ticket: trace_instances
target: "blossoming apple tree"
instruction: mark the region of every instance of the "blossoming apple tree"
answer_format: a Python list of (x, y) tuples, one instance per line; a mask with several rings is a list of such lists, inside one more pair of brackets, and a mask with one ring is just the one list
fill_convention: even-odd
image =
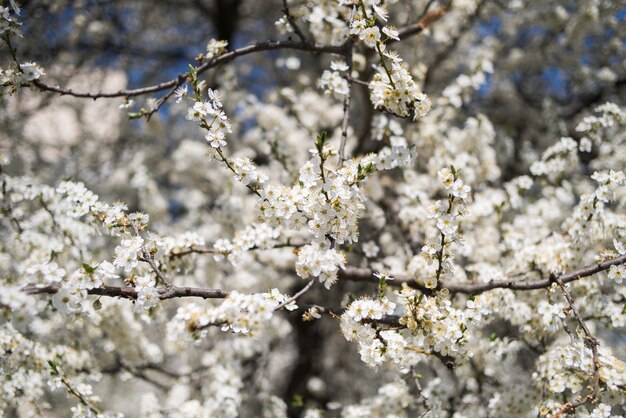
[[(619, 417), (626, 413), (625, 323), (626, 319), (626, 107), (626, 8), (618, 1), (403, 1), (381, 0), (289, 1), (261, 5), (254, 2), (26, 2), (22, 9), (14, 0), (0, 7), (1, 66), (0, 201), (0, 410), (5, 417), (346, 417)], [(159, 64), (139, 69), (112, 64), (111, 51), (162, 58), (164, 46), (184, 39), (187, 46), (202, 43), (175, 76), (164, 77)], [(201, 11), (223, 39), (193, 29)], [(130, 50), (134, 38), (158, 49)], [(109, 58), (91, 59), (99, 50)]]

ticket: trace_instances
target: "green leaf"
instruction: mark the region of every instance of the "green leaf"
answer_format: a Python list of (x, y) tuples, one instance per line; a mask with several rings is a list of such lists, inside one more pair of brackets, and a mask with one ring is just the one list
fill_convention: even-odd
[(301, 395), (299, 394), (295, 394), (293, 397), (291, 404), (294, 407), (303, 407), (304, 405), (303, 399)]
[(86, 263), (83, 263), (82, 265), (84, 269), (87, 274), (91, 274), (96, 271), (96, 268)]
[(58, 369), (58, 364), (53, 360), (47, 360), (47, 362), (49, 366), (51, 369), (51, 375), (56, 376), (59, 374)]
[(315, 145), (317, 150), (321, 154), (324, 145), (327, 139), (327, 131), (321, 131), (318, 135), (316, 139)]

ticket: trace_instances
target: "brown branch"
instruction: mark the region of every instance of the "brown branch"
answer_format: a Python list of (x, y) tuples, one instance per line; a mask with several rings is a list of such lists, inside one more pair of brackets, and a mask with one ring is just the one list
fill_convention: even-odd
[[(219, 65), (227, 63), (238, 57), (258, 52), (280, 49), (291, 49), (307, 51), (318, 53), (345, 54), (345, 46), (321, 45), (317, 45), (308, 43), (292, 41), (266, 41), (249, 45), (223, 54), (201, 65), (197, 69), (197, 75)], [(187, 81), (188, 77), (188, 72), (178, 74), (177, 78), (154, 85), (135, 89), (124, 89), (113, 92), (76, 92), (71, 89), (66, 89), (56, 86), (50, 86), (38, 80), (33, 80), (32, 84), (41, 90), (53, 92), (62, 95), (68, 95), (79, 98), (86, 98), (93, 99), (104, 98), (127, 97), (138, 96), (153, 93), (168, 89), (174, 89)]]
[[(352, 86), (348, 83), (348, 90), (344, 98), (343, 107), (343, 116), (341, 128), (341, 139), (340, 146), (338, 151), (339, 157), (338, 163), (340, 168), (342, 166), (345, 159), (345, 149), (350, 119), (351, 95)], [(353, 63), (352, 54), (353, 56), (352, 43), (350, 40), (347, 47), (346, 59), (348, 68), (347, 72), (349, 76), (351, 76)]]
[[(169, 299), (187, 297), (198, 297), (206, 299), (218, 299), (227, 297), (228, 293), (219, 289), (214, 289), (190, 287), (183, 287), (173, 286), (169, 289), (161, 288), (157, 289), (162, 300)], [(129, 299), (136, 299), (138, 295), (136, 289), (131, 287), (103, 286), (97, 288), (87, 289), (87, 294), (92, 295), (115, 297), (119, 297)], [(51, 285), (43, 287), (38, 287), (30, 285), (22, 289), (29, 294), (54, 294), (58, 292), (61, 287)]]
[[(175, 250), (169, 254), (169, 257), (174, 258), (182, 257), (187, 255), (194, 254), (217, 254), (226, 256), (232, 252), (225, 250), (218, 250), (214, 248), (206, 246), (193, 246), (179, 251)], [(259, 250), (267, 250), (291, 247), (296, 248), (302, 247), (308, 243), (301, 241), (297, 241), (293, 243), (289, 239), (284, 243), (279, 243), (273, 246), (265, 248), (260, 247), (256, 245), (246, 250), (248, 251)]]
[(309, 44), (311, 43), (304, 34), (295, 21), (294, 17), (291, 15), (288, 3), (288, 0), (283, 0), (283, 8), (282, 10), (289, 24), (292, 29), (300, 39), (303, 43)]
[[(163, 391), (167, 392), (170, 386), (163, 383), (147, 375), (144, 371), (146, 369), (153, 369), (148, 365), (133, 366), (123, 362), (121, 358), (118, 357), (116, 363), (110, 366), (100, 369), (101, 373), (113, 375), (125, 371), (133, 375), (133, 376), (151, 384)], [(80, 371), (89, 374), (91, 370), (82, 370)], [(155, 367), (154, 370), (158, 370)]]
[(368, 87), (369, 86), (369, 82), (363, 80), (357, 79), (355, 79), (351, 77), (345, 77), (348, 82), (352, 83), (357, 84)]
[(337, 318), (345, 312), (346, 308), (344, 307), (336, 307), (324, 306), (317, 304), (299, 304), (298, 310), (302, 311), (306, 311), (311, 308), (315, 308), (320, 314), (325, 314)]
[(20, 221), (13, 214), (13, 210), (11, 204), (11, 199), (9, 198), (7, 185), (6, 178), (1, 165), (0, 166), (0, 175), (2, 178), (1, 190), (2, 190), (3, 201), (5, 202), (4, 207), (0, 207), (0, 211), (10, 222), (18, 234), (21, 234), (23, 231)]
[[(531, 281), (520, 281), (509, 278), (504, 280), (495, 280), (483, 283), (439, 283), (437, 289), (447, 288), (451, 293), (478, 294), (491, 290), (499, 288), (524, 291), (548, 288), (553, 284), (555, 279), (548, 278)], [(613, 265), (618, 265), (626, 263), (626, 255), (623, 255), (595, 264), (562, 275), (556, 278), (564, 283), (572, 282), (608, 269)], [(339, 277), (346, 280), (377, 283), (379, 279), (373, 275), (373, 271), (367, 268), (348, 267), (339, 271)], [(413, 288), (428, 292), (430, 290), (425, 287), (423, 282), (409, 275), (390, 275), (396, 279), (388, 282), (388, 286), (401, 286), (405, 284)]]
[(318, 278), (314, 277), (299, 291), (291, 297), (286, 300), (277, 306), (274, 310), (275, 311), (279, 310), (285, 307), (291, 303), (291, 302), (295, 301), (308, 291), (314, 284), (317, 280), (317, 279)]
[[(433, 23), (439, 20), (445, 16), (451, 8), (450, 4), (445, 4), (432, 10), (426, 13), (423, 18), (419, 19), (416, 23), (412, 24), (400, 29), (399, 33), (399, 37), (401, 41), (414, 35), (418, 34), (422, 32), (426, 29)], [(394, 42), (392, 40), (390, 43)]]
[(551, 281), (557, 283), (568, 303), (568, 311), (572, 313), (584, 335), (584, 344), (591, 350), (592, 356), (593, 369), (591, 375), (591, 393), (584, 397), (581, 396), (572, 402), (565, 403), (552, 417), (557, 418), (565, 414), (569, 414), (574, 413), (577, 408), (588, 403), (592, 403), (597, 401), (600, 387), (599, 358), (597, 348), (599, 344), (598, 340), (593, 336), (574, 304), (574, 301), (569, 290), (565, 286), (564, 282), (561, 278), (552, 276)]
[(149, 121), (153, 114), (159, 111), (161, 108), (169, 99), (175, 93), (179, 86), (181, 86), (186, 80), (186, 79), (172, 87), (165, 95), (158, 99), (154, 107), (148, 111), (144, 113), (144, 115), (148, 121)]
[[(400, 324), (400, 316), (396, 315), (385, 315), (381, 318), (377, 319), (364, 319), (359, 322), (370, 324), (383, 324), (398, 328), (399, 329), (403, 329), (407, 326)], [(379, 331), (384, 331), (387, 329), (382, 329)]]

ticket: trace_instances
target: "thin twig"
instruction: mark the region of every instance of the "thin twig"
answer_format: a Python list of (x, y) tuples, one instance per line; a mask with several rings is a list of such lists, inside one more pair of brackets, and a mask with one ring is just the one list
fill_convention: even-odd
[(584, 344), (591, 350), (593, 367), (591, 375), (591, 393), (584, 397), (581, 396), (572, 402), (565, 403), (552, 417), (557, 418), (565, 414), (571, 414), (580, 406), (597, 401), (600, 388), (599, 357), (597, 348), (599, 344), (598, 340), (593, 336), (585, 322), (576, 308), (571, 293), (566, 287), (561, 278), (552, 276), (551, 280), (558, 284), (569, 305), (568, 310), (572, 313), (584, 335)]
[[(351, 95), (351, 84), (348, 85), (348, 90), (344, 98), (343, 107), (343, 118), (341, 128), (341, 140), (338, 152), (339, 156), (338, 166), (341, 167), (345, 159), (345, 148), (347, 140), (348, 131), (350, 119)], [(347, 71), (348, 75), (352, 74), (353, 59), (352, 58), (353, 53), (351, 41), (347, 47), (346, 59), (346, 63), (348, 67)]]
[(176, 91), (182, 85), (187, 81), (186, 77), (179, 77), (179, 82), (171, 88), (169, 92), (158, 100), (153, 108), (146, 113), (144, 115), (148, 121), (149, 121), (153, 114), (159, 111), (162, 107)]
[(142, 261), (147, 262), (156, 275), (159, 280), (165, 285), (168, 292), (173, 286), (171, 282), (159, 268), (156, 264), (154, 258), (154, 254), (148, 251), (143, 243), (143, 239), (139, 232), (139, 228), (135, 222), (131, 220), (131, 225), (137, 237), (142, 238), (141, 250), (143, 256)]
[(289, 7), (287, 0), (283, 0), (283, 12), (290, 26), (301, 40), (303, 42), (307, 44), (311, 43), (304, 34), (295, 21), (294, 17), (291, 15)]
[[(451, 8), (449, 4), (447, 4), (436, 8), (431, 11), (427, 13), (415, 23), (403, 28), (399, 30), (399, 37), (401, 41), (414, 35), (421, 33), (433, 23), (439, 20), (446, 15)], [(391, 40), (390, 43), (394, 43), (394, 40)]]
[[(441, 248), (437, 254), (438, 267), (436, 273), (436, 283), (440, 283), (439, 282), (440, 277), (443, 270), (443, 260), (446, 243), (446, 235), (441, 230), (440, 234), (441, 238), (440, 243)], [(448, 208), (446, 212), (446, 216), (450, 214), (452, 210), (454, 201), (454, 197), (451, 193), (448, 197)], [(456, 175), (455, 178), (456, 181)]]
[(345, 78), (348, 82), (358, 84), (360, 85), (369, 87), (369, 82), (363, 80), (357, 79), (350, 77), (345, 77)]
[[(191, 247), (178, 251), (173, 251), (168, 255), (172, 258), (177, 258), (192, 254), (211, 254), (228, 255), (232, 252), (228, 250), (220, 250), (206, 246), (191, 246)], [(289, 239), (287, 242), (281, 243), (268, 247), (260, 247), (256, 245), (247, 249), (247, 251), (268, 250), (286, 248), (298, 248), (308, 244), (304, 241), (297, 241), (292, 243)]]
[(285, 307), (291, 303), (295, 301), (307, 292), (314, 284), (317, 280), (317, 279), (318, 278), (314, 277), (299, 291), (291, 297), (286, 300), (280, 304), (275, 308), (274, 307), (274, 311), (277, 311)]
[[(256, 43), (225, 53), (206, 62), (197, 68), (197, 75), (219, 65), (227, 63), (238, 57), (258, 52), (281, 49), (291, 49), (307, 51), (318, 53), (327, 53), (343, 55), (345, 50), (343, 46), (323, 45), (317, 45), (308, 43), (292, 41), (267, 41)], [(174, 89), (188, 80), (188, 72), (180, 74), (174, 79), (153, 85), (135, 89), (123, 89), (113, 92), (77, 92), (70, 89), (53, 86), (48, 85), (38, 80), (34, 80), (32, 84), (41, 90), (53, 92), (62, 95), (68, 95), (79, 98), (86, 98), (90, 99), (124, 97), (130, 97), (144, 95), (154, 93), (168, 89)]]
[(49, 359), (48, 364), (51, 369), (50, 374), (59, 378), (62, 383), (66, 388), (69, 393), (74, 396), (86, 407), (94, 414), (101, 415), (102, 412), (90, 402), (86, 399), (84, 395), (77, 390), (73, 388), (69, 381), (65, 377), (55, 361)]
[(0, 212), (2, 213), (7, 217), (17, 233), (20, 234), (24, 231), (19, 220), (13, 215), (10, 196), (8, 194), (8, 190), (6, 178), (0, 164), (0, 175), (2, 178), (2, 183), (1, 187), (3, 199), (5, 203), (4, 207), (0, 208)]

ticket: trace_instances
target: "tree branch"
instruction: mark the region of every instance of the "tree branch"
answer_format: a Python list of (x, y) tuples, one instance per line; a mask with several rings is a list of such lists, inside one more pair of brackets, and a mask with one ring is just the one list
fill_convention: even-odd
[[(555, 279), (550, 278), (531, 281), (520, 281), (510, 278), (498, 281), (491, 281), (484, 283), (439, 283), (437, 289), (447, 288), (451, 293), (474, 294), (479, 294), (491, 290), (500, 288), (525, 291), (530, 290), (542, 289), (550, 287)], [(617, 257), (564, 274), (558, 277), (563, 283), (567, 283), (575, 281), (609, 269), (613, 265), (618, 265), (626, 263), (626, 255), (622, 255)], [(339, 271), (339, 277), (346, 280), (377, 283), (379, 279), (373, 275), (373, 271), (367, 268), (348, 267)], [(424, 283), (409, 275), (398, 275), (390, 274), (396, 279), (388, 282), (388, 286), (401, 286), (406, 283), (410, 287), (428, 292), (432, 291), (424, 286)]]
[(291, 297), (286, 300), (280, 304), (275, 308), (274, 307), (274, 311), (277, 311), (283, 308), (288, 305), (292, 302), (296, 300), (308, 291), (314, 284), (317, 281), (317, 277), (314, 277), (299, 291)]
[[(157, 289), (162, 300), (167, 299), (190, 297), (198, 297), (206, 299), (215, 299), (226, 298), (229, 293), (219, 289), (213, 289), (190, 287), (184, 287), (172, 286), (170, 289), (162, 288)], [(132, 287), (103, 286), (97, 288), (87, 289), (87, 294), (92, 295), (115, 297), (119, 297), (129, 299), (137, 299), (137, 291)], [(43, 287), (38, 287), (30, 285), (22, 289), (29, 294), (54, 294), (58, 292), (61, 287), (52, 285)]]
[[(343, 107), (343, 118), (341, 128), (341, 139), (340, 146), (338, 151), (339, 157), (338, 163), (340, 168), (342, 166), (345, 159), (345, 149), (350, 119), (351, 95), (352, 86), (348, 83), (348, 90), (344, 98)], [(346, 63), (348, 67), (347, 73), (351, 77), (353, 63), (352, 54), (353, 56), (352, 43), (350, 40), (346, 48), (347, 48), (346, 57)]]
[[(415, 23), (407, 26), (399, 30), (399, 37), (401, 41), (414, 35), (421, 33), (433, 23), (439, 20), (447, 14), (451, 7), (450, 2), (446, 2), (442, 6), (438, 7), (427, 13), (420, 19)], [(392, 40), (390, 43), (394, 42)]]
[[(182, 250), (175, 250), (169, 253), (169, 257), (174, 258), (182, 257), (187, 255), (194, 254), (217, 254), (226, 256), (231, 253), (231, 251), (223, 250), (219, 250), (211, 247), (205, 246), (192, 246)], [(297, 241), (292, 243), (288, 238), (287, 242), (277, 244), (273, 246), (265, 248), (265, 247), (262, 248), (256, 245), (246, 250), (248, 251), (263, 250), (269, 250), (283, 248), (298, 248), (303, 246), (308, 243), (304, 241)]]
[(304, 43), (310, 44), (310, 42), (299, 27), (295, 21), (294, 17), (291, 15), (288, 3), (288, 0), (283, 0), (283, 12), (289, 24), (292, 29), (300, 39)]
[[(238, 57), (258, 52), (281, 49), (291, 49), (307, 51), (318, 53), (327, 53), (345, 55), (345, 46), (321, 45), (317, 45), (308, 43), (292, 41), (266, 41), (249, 45), (223, 54), (201, 65), (197, 69), (197, 73), (200, 74), (218, 65), (227, 63)], [(168, 89), (174, 89), (187, 81), (189, 74), (185, 72), (178, 75), (177, 78), (154, 85), (144, 87), (135, 89), (124, 89), (113, 92), (76, 92), (71, 89), (67, 89), (56, 86), (50, 86), (38, 80), (33, 80), (32, 84), (41, 90), (53, 92), (62, 95), (67, 95), (79, 98), (87, 98), (95, 100), (99, 98), (132, 97), (153, 93)]]

